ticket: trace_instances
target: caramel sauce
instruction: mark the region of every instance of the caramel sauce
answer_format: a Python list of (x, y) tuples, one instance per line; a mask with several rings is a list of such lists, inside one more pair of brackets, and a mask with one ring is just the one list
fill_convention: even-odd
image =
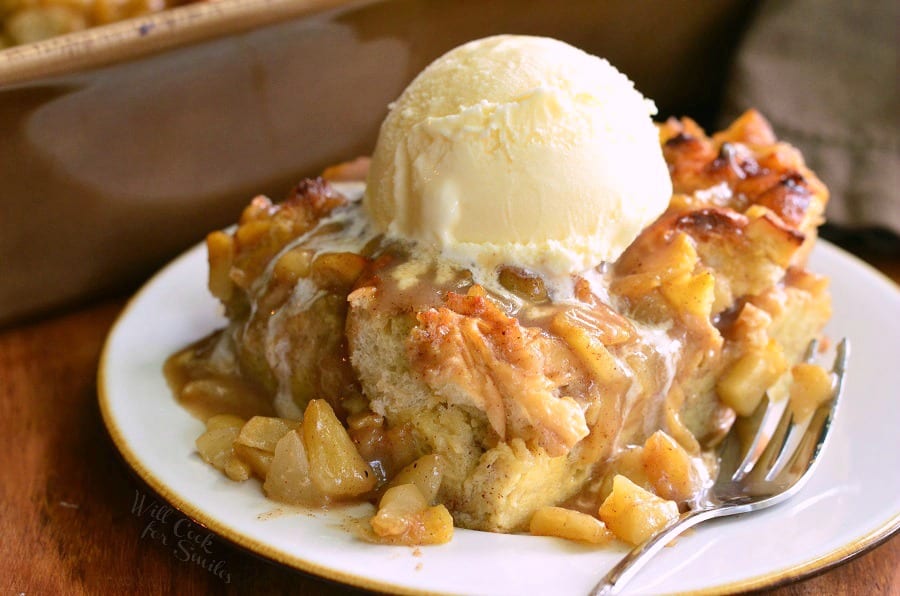
[(163, 370), (166, 379), (178, 403), (195, 417), (203, 421), (220, 414), (232, 414), (246, 419), (255, 416), (275, 416), (271, 398), (267, 393), (250, 381), (242, 377), (237, 370), (222, 370), (213, 365), (210, 356), (222, 339), (224, 331), (219, 331), (175, 353), (166, 360)]
[[(578, 299), (559, 303), (550, 300), (542, 277), (518, 268), (504, 268), (496, 272), (497, 283), (479, 291), (522, 326), (539, 328), (542, 333), (553, 335), (552, 321), (559, 313), (576, 309), (623, 324), (622, 339), (606, 338), (621, 369), (628, 371), (626, 383), (604, 399), (606, 406), (600, 406), (603, 420), (593, 421), (606, 429), (589, 437), (583, 456), (588, 459), (608, 459), (659, 427), (659, 415), (644, 415), (660, 408), (647, 407), (647, 400), (661, 401), (674, 376), (674, 365), (668, 361), (659, 342), (669, 341), (664, 332), (638, 330), (592, 292), (587, 281), (580, 277)], [(271, 393), (242, 373), (226, 328), (173, 354), (165, 364), (165, 375), (180, 404), (202, 421), (218, 414), (233, 414), (241, 417), (286, 415), (277, 409)], [(342, 241), (340, 248), (365, 254), (370, 263), (355, 286), (373, 286), (379, 294), (375, 307), (390, 314), (411, 314), (445, 306), (448, 293), (464, 295), (477, 287), (471, 271), (431, 258), (413, 258), (408, 248), (364, 233), (356, 235), (356, 242)], [(336, 410), (363, 454), (383, 482), (416, 456), (416, 447), (404, 429), (386, 429), (382, 422), (355, 427), (348, 411), (335, 402)], [(363, 214), (352, 204), (339, 221), (330, 220), (304, 236), (315, 249), (314, 255), (330, 254), (331, 240), (351, 227), (359, 227), (355, 220)], [(271, 263), (252, 291), (253, 311), (259, 311), (277, 289)], [(580, 397), (586, 406), (598, 396), (588, 386)], [(300, 243), (292, 242), (272, 258), (272, 263)], [(322, 292), (314, 282), (303, 292)], [(302, 301), (308, 309), (316, 301), (307, 298)], [(367, 412), (364, 402), (352, 410)], [(265, 307), (267, 315), (276, 311)], [(293, 290), (295, 300), (299, 288)]]
[[(642, 326), (621, 316), (607, 289), (611, 272), (601, 269), (565, 281), (570, 287), (560, 289), (559, 280), (546, 280), (532, 272), (510, 266), (478, 274), (431, 254), (416, 252), (401, 243), (387, 241), (369, 228), (359, 203), (350, 203), (322, 218), (313, 228), (276, 250), (246, 293), (250, 309), (249, 318), (234, 317), (229, 327), (174, 353), (167, 361), (163, 371), (179, 403), (201, 421), (218, 414), (298, 418), (307, 396), (328, 399), (359, 451), (377, 475), (381, 488), (404, 466), (425, 453), (410, 429), (389, 426), (383, 418), (372, 413), (349, 364), (344, 340), (332, 356), (341, 361), (325, 367), (322, 359), (312, 374), (329, 376), (346, 369), (357, 389), (346, 395), (297, 395), (293, 349), (312, 350), (297, 343), (295, 317), (346, 316), (346, 309), (333, 304), (327, 313), (317, 311), (316, 305), (326, 294), (340, 303), (353, 290), (372, 286), (378, 294), (374, 307), (391, 316), (411, 315), (448, 306), (448, 296), (475, 293), (486, 298), (522, 327), (535, 328), (543, 335), (558, 337), (553, 321), (564, 315), (596, 333), (615, 361), (621, 378), (604, 386), (580, 382), (564, 387), (568, 397), (580, 403), (591, 431), (578, 450), (579, 468), (592, 479), (566, 505), (593, 515), (609, 488), (608, 475), (616, 469), (617, 456), (643, 441), (655, 430), (664, 426), (667, 397), (678, 372), (678, 329), (669, 331), (670, 324), (654, 327)], [(241, 370), (242, 343), (253, 324), (262, 347), (259, 362), (272, 370), (265, 389), (256, 369)], [(289, 269), (275, 267), (281, 258), (294, 250), (302, 250), (310, 265)], [(352, 265), (361, 269), (355, 282), (347, 285), (344, 273)], [(340, 378), (327, 386), (347, 388)], [(331, 265), (328, 258), (343, 255)]]
[[(676, 193), (668, 213), (640, 235), (615, 264), (572, 278), (548, 279), (512, 266), (493, 271), (444, 262), (438, 255), (384, 239), (368, 223), (358, 201), (362, 183), (351, 193), (320, 181), (303, 184), (282, 209), (262, 200), (235, 233), (241, 264), (234, 267), (224, 233), (219, 258), (223, 279), (246, 292), (238, 301), (221, 294), (231, 321), (228, 328), (173, 355), (166, 363), (166, 376), (180, 403), (200, 419), (220, 413), (293, 417), (309, 397), (336, 400), (350, 387), (341, 374), (325, 383), (304, 378), (344, 371), (357, 392), (338, 414), (362, 457), (372, 466), (382, 486), (405, 464), (424, 453), (412, 425), (391, 427), (356, 381), (363, 371), (350, 366), (345, 344), (330, 346), (329, 339), (344, 337), (347, 293), (369, 287), (383, 316), (427, 318), (429, 309), (463, 307), (430, 337), (452, 334), (461, 319), (477, 342), (493, 328), (498, 331), (473, 360), (500, 404), (500, 429), (477, 445), (485, 451), (503, 440), (529, 438), (525, 433), (505, 433), (504, 400), (520, 400), (527, 369), (560, 381), (542, 394), (578, 404), (590, 433), (571, 444), (569, 476), (581, 483), (581, 490), (563, 504), (595, 516), (615, 473), (647, 484), (644, 453), (662, 452), (646, 438), (661, 428), (690, 460), (693, 495), (679, 497), (682, 508), (702, 499), (716, 468), (709, 450), (734, 423), (734, 411), (716, 401), (714, 382), (725, 366), (752, 343), (753, 333), (778, 334), (761, 316), (781, 313), (784, 300), (765, 292), (777, 267), (802, 264), (815, 236), (815, 225), (828, 193), (790, 147), (780, 147), (759, 114), (749, 112), (730, 129), (710, 139), (692, 121), (668, 121), (660, 130)], [(784, 282), (813, 295), (826, 291), (819, 280), (789, 269)], [(536, 346), (535, 350), (554, 362), (526, 369), (528, 349), (518, 350), (519, 360), (504, 359), (503, 350)], [(767, 249), (767, 257), (754, 259), (747, 238)], [(319, 346), (328, 353), (312, 362), (301, 359)], [(492, 321), (482, 317), (485, 301), (495, 305)], [(685, 414), (700, 398), (699, 421)], [(504, 368), (504, 392), (496, 388), (500, 366)], [(442, 350), (436, 350), (432, 370), (440, 369)], [(480, 303), (466, 312), (463, 297)], [(327, 316), (336, 324), (319, 335)], [(761, 313), (750, 321), (747, 304)], [(776, 215), (758, 216), (764, 206)], [(504, 341), (505, 331), (521, 341)], [(526, 338), (515, 326), (531, 329)], [(508, 325), (497, 309), (515, 321)]]

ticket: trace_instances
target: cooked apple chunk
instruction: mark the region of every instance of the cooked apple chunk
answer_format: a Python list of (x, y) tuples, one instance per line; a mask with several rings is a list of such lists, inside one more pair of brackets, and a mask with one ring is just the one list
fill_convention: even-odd
[(444, 505), (431, 506), (415, 484), (403, 484), (388, 489), (380, 500), (378, 512), (370, 521), (372, 529), (381, 542), (392, 544), (413, 545), (442, 544), (450, 541), (453, 534), (453, 519)]
[(666, 500), (638, 486), (624, 476), (618, 474), (614, 479), (612, 492), (599, 508), (599, 519), (621, 540), (636, 545), (643, 542), (676, 520), (679, 514), (677, 505), (674, 501)]
[(833, 393), (833, 382), (831, 374), (819, 365), (808, 363), (801, 363), (794, 366), (791, 371), (792, 381), (790, 392), (790, 405), (794, 418), (799, 421), (805, 420), (823, 403), (829, 400)]
[(529, 530), (532, 535), (551, 536), (593, 544), (605, 544), (613, 538), (613, 534), (608, 530), (604, 523), (594, 517), (584, 513), (559, 507), (544, 507), (537, 510), (531, 520)]
[(339, 421), (330, 405), (325, 400), (311, 400), (306, 409), (301, 427), (304, 445), (307, 451), (310, 465), (310, 475), (315, 486), (323, 495), (331, 499), (345, 499), (359, 496), (373, 489), (376, 483), (376, 477), (372, 469), (361, 457), (343, 425)]
[(299, 423), (287, 419), (261, 416), (255, 416), (244, 424), (234, 442), (234, 448), (236, 455), (248, 465), (257, 477), (265, 479), (274, 454), (277, 443), (289, 431), (298, 426)]
[(749, 351), (729, 367), (717, 383), (717, 392), (723, 402), (734, 409), (739, 416), (750, 416), (759, 404), (765, 391), (769, 389), (788, 368), (781, 346), (772, 339), (764, 349)]
[(318, 505), (324, 502), (323, 495), (313, 485), (310, 475), (310, 464), (306, 448), (300, 434), (297, 430), (291, 430), (281, 438), (277, 444), (263, 487), (266, 494), (271, 499), (290, 504), (307, 505)]
[(389, 483), (389, 487), (399, 486), (405, 484), (412, 484), (416, 486), (429, 504), (433, 502), (440, 488), (443, 474), (443, 464), (441, 456), (430, 454), (421, 457), (401, 470)]
[(713, 275), (707, 271), (696, 275), (684, 273), (667, 280), (661, 285), (660, 290), (668, 302), (679, 312), (703, 318), (709, 318), (715, 297), (715, 280)]
[(693, 460), (686, 450), (671, 437), (663, 431), (657, 431), (646, 440), (642, 453), (643, 467), (646, 476), (652, 486), (655, 493), (664, 499), (677, 502), (685, 502), (698, 493), (702, 487), (702, 479), (694, 465)]
[(291, 429), (291, 421), (279, 419), (259, 419), (253, 425), (260, 432), (251, 438), (247, 438), (248, 448), (264, 454), (276, 435), (286, 428), (290, 429), (277, 441), (265, 478), (264, 489), (270, 498), (292, 504), (315, 505), (359, 496), (373, 489), (376, 482), (375, 474), (357, 451), (346, 430), (337, 419), (330, 405), (322, 400), (311, 400), (299, 428)]
[(224, 473), (231, 479), (237, 481), (246, 480), (249, 476), (249, 467), (236, 457), (233, 447), (234, 441), (237, 437), (244, 422), (240, 417), (229, 415), (218, 415), (210, 418), (207, 422), (207, 431), (196, 439), (195, 445), (202, 459)]

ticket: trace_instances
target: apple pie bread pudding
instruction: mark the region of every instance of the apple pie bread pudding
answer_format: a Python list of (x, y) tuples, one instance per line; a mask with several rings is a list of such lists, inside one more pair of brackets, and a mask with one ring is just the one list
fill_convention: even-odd
[[(617, 133), (613, 125), (600, 126), (563, 94), (514, 90), (514, 100), (475, 88), (492, 102), (458, 103), (466, 109), (451, 113), (416, 96), (417, 79), (393, 106), (372, 159), (341, 165), (300, 183), (282, 203), (255, 197), (232, 229), (207, 236), (210, 292), (224, 305), (228, 327), (170, 357), (165, 370), (179, 401), (208, 423), (196, 446), (202, 457), (235, 481), (257, 477), (271, 500), (308, 506), (367, 499), (378, 507), (362, 537), (387, 544), (428, 544), (448, 541), (455, 526), (497, 532), (528, 531), (597, 543), (616, 538), (637, 544), (704, 499), (717, 470), (714, 449), (738, 417), (751, 415), (766, 392), (774, 399), (816, 399), (816, 393), (791, 388), (809, 382), (801, 354), (831, 316), (827, 280), (804, 269), (828, 200), (826, 189), (792, 146), (779, 142), (762, 116), (750, 110), (725, 130), (709, 137), (688, 117), (654, 126), (646, 112), (647, 128), (611, 148), (632, 160), (638, 153), (620, 145), (645, 135), (666, 181), (655, 183), (651, 158), (632, 165), (621, 187), (566, 170), (564, 184), (629, 200), (636, 193), (665, 192), (662, 204), (629, 221), (628, 210), (588, 205), (603, 220), (598, 231), (578, 213), (566, 224), (580, 239), (574, 252), (600, 256), (593, 262), (570, 258), (553, 237), (543, 242), (523, 218), (547, 196), (528, 197), (529, 205), (497, 202), (495, 222), (477, 210), (506, 186), (474, 189), (438, 177), (476, 167), (498, 167), (474, 153), (499, 142), (506, 157), (546, 150), (531, 140), (516, 146), (517, 125), (576, 112), (577, 134)], [(482, 56), (459, 51), (485, 50), (526, 71), (535, 45), (545, 79), (547, 52), (571, 52), (539, 39), (505, 36), (476, 41), (450, 53), (455, 71)], [(634, 227), (616, 251), (595, 240), (614, 226)], [(498, 242), (478, 238), (471, 226), (447, 227), (473, 212)], [(400, 135), (389, 129), (421, 108), (428, 113)], [(553, 225), (552, 201), (537, 211), (537, 226)], [(483, 122), (488, 133), (458, 149)], [(581, 102), (583, 89), (556, 85)], [(528, 235), (503, 239), (505, 225)], [(474, 207), (467, 199), (489, 191)], [(555, 178), (547, 193), (564, 189)]]

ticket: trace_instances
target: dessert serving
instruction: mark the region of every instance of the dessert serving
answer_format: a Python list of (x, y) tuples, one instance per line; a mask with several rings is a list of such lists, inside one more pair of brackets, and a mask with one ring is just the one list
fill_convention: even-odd
[(224, 304), (228, 327), (170, 357), (165, 372), (180, 402), (208, 424), (196, 447), (202, 457), (236, 481), (258, 478), (267, 496), (276, 501), (314, 507), (347, 500), (371, 500), (377, 509), (358, 534), (365, 540), (395, 544), (431, 544), (449, 541), (454, 526), (497, 532), (527, 531), (596, 543), (617, 539), (638, 544), (702, 501), (717, 472), (714, 448), (740, 416), (751, 416), (763, 397), (791, 400), (796, 416), (831, 394), (826, 371), (800, 362), (804, 349), (831, 316), (826, 280), (803, 268), (823, 215), (828, 192), (794, 148), (779, 142), (761, 115), (748, 111), (725, 130), (709, 137), (689, 118), (653, 124), (654, 107), (609, 63), (553, 39), (501, 35), (464, 44), (425, 68), (390, 108), (372, 158), (330, 168), (318, 179), (304, 180), (281, 204), (255, 197), (233, 230), (212, 232), (207, 239), (210, 291)]

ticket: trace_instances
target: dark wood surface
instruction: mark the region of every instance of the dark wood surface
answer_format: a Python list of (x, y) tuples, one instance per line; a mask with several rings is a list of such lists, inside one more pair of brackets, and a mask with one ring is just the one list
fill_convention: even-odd
[[(258, 558), (213, 536), (193, 550), (194, 560), (177, 547), (173, 529), (181, 515), (163, 508), (164, 502), (135, 477), (119, 457), (102, 424), (96, 397), (96, 372), (103, 341), (125, 301), (118, 299), (87, 306), (37, 322), (0, 330), (0, 577), (0, 591), (4, 594), (148, 594), (241, 593), (344, 594), (352, 590), (302, 574)], [(900, 593), (900, 537), (894, 536), (881, 546), (823, 574), (769, 592), (781, 596), (845, 594), (894, 595)], [(900, 284), (900, 259), (869, 259)], [(193, 527), (202, 536), (205, 530)]]

